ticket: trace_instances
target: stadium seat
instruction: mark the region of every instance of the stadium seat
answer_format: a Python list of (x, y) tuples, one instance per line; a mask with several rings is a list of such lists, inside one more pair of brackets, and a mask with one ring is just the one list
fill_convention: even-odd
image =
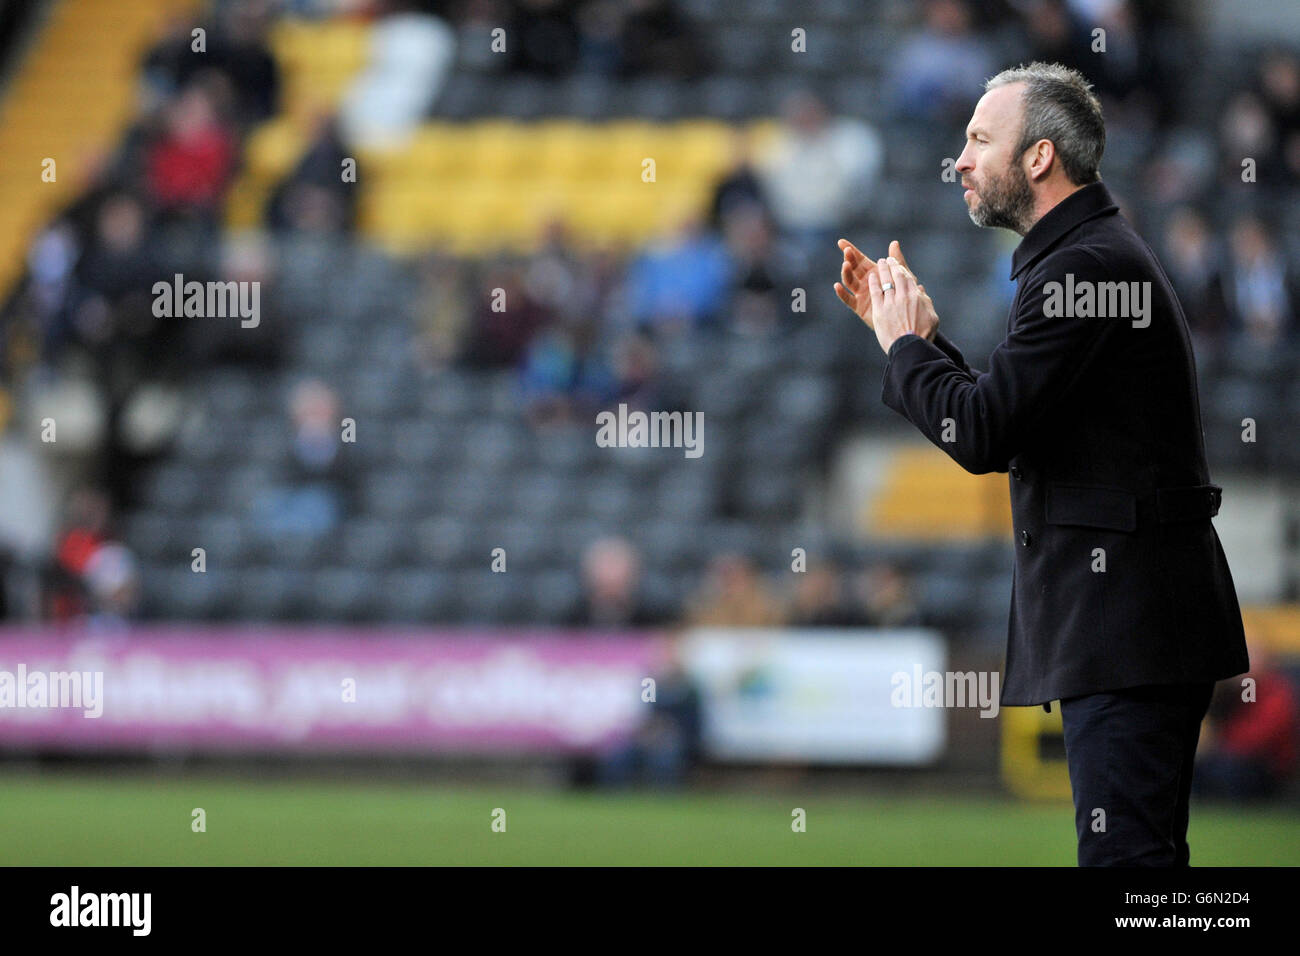
[(379, 599), (377, 603), (377, 619), (389, 623), (427, 624), (445, 619), (450, 607), (450, 598), (453, 592), (452, 575), (424, 567), (407, 566), (389, 571), (379, 579)]

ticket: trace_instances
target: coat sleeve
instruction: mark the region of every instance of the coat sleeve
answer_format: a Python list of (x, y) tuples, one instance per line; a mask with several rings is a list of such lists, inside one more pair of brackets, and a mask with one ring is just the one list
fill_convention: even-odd
[(882, 399), (886, 405), (903, 415), (940, 449), (973, 475), (1006, 470), (1034, 428), (1076, 385), (1100, 353), (1105, 341), (1124, 320), (1111, 318), (1079, 318), (1045, 314), (1045, 286), (1073, 274), (1075, 283), (1108, 281), (1102, 258), (1086, 247), (1073, 246), (1049, 255), (1024, 278), (1024, 291), (1008, 337), (991, 353), (988, 372), (976, 375), (956, 363), (946, 350), (914, 334), (901, 337), (891, 348), (883, 379)]
[(979, 374), (968, 365), (959, 349), (940, 332), (936, 331), (932, 342), (954, 363), (956, 368), (960, 370), (973, 381)]

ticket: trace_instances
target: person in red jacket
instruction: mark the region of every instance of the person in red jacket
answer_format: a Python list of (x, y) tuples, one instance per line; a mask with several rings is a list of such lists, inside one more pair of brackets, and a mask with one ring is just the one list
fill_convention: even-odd
[(1291, 776), (1296, 765), (1298, 746), (1297, 741), (1300, 710), (1296, 691), (1287, 675), (1276, 666), (1273, 656), (1253, 641), (1248, 649), (1253, 666), (1248, 676), (1254, 681), (1249, 699), (1243, 678), (1223, 682), (1216, 693), (1203, 734), (1202, 753), (1196, 773), (1197, 792), (1205, 796), (1245, 800), (1266, 798), (1277, 793)]
[(197, 83), (184, 90), (165, 110), (163, 134), (150, 146), (147, 156), (147, 180), (151, 198), (161, 209), (204, 212), (214, 210), (232, 177), (236, 152), (234, 136), (221, 121), (215, 104), (207, 88)]
[(47, 600), (48, 613), (52, 620), (63, 622), (77, 619), (88, 611), (89, 600), (83, 581), (88, 564), (107, 539), (110, 514), (110, 503), (107, 496), (99, 488), (83, 487), (73, 492), (69, 499), (66, 522), (55, 546), (54, 574)]

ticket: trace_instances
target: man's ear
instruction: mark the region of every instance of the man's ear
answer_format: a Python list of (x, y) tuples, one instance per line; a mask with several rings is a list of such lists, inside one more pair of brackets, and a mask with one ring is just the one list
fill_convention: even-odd
[(1048, 139), (1041, 139), (1031, 146), (1026, 154), (1027, 160), (1026, 176), (1032, 181), (1040, 181), (1050, 174), (1055, 159), (1055, 150), (1054, 143)]

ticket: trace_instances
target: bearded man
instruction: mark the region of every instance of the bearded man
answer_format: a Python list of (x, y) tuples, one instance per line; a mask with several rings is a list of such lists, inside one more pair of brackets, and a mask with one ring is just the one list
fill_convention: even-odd
[(1208, 475), (1192, 350), (1183, 310), (1156, 256), (1122, 215), (1098, 173), (1106, 135), (1100, 105), (1083, 76), (1060, 65), (1035, 63), (1002, 72), (988, 81), (966, 130), (966, 145), (957, 163), (971, 220), (978, 226), (1011, 229), (1023, 237), (1013, 256), (1011, 277), (1018, 283), (1005, 338), (978, 372), (941, 333), (934, 305), (893, 242), (888, 257), (872, 261), (845, 239), (838, 295), (874, 332), (887, 357), (882, 400), (970, 473), (1008, 472), (1016, 552), (1001, 705), (1030, 706), (1060, 701), (1081, 865), (1186, 866), (1188, 805), (1198, 733), (1216, 681), (1249, 670), (1241, 617), (1229, 568), (1211, 519), (1218, 512), (1222, 491)]

